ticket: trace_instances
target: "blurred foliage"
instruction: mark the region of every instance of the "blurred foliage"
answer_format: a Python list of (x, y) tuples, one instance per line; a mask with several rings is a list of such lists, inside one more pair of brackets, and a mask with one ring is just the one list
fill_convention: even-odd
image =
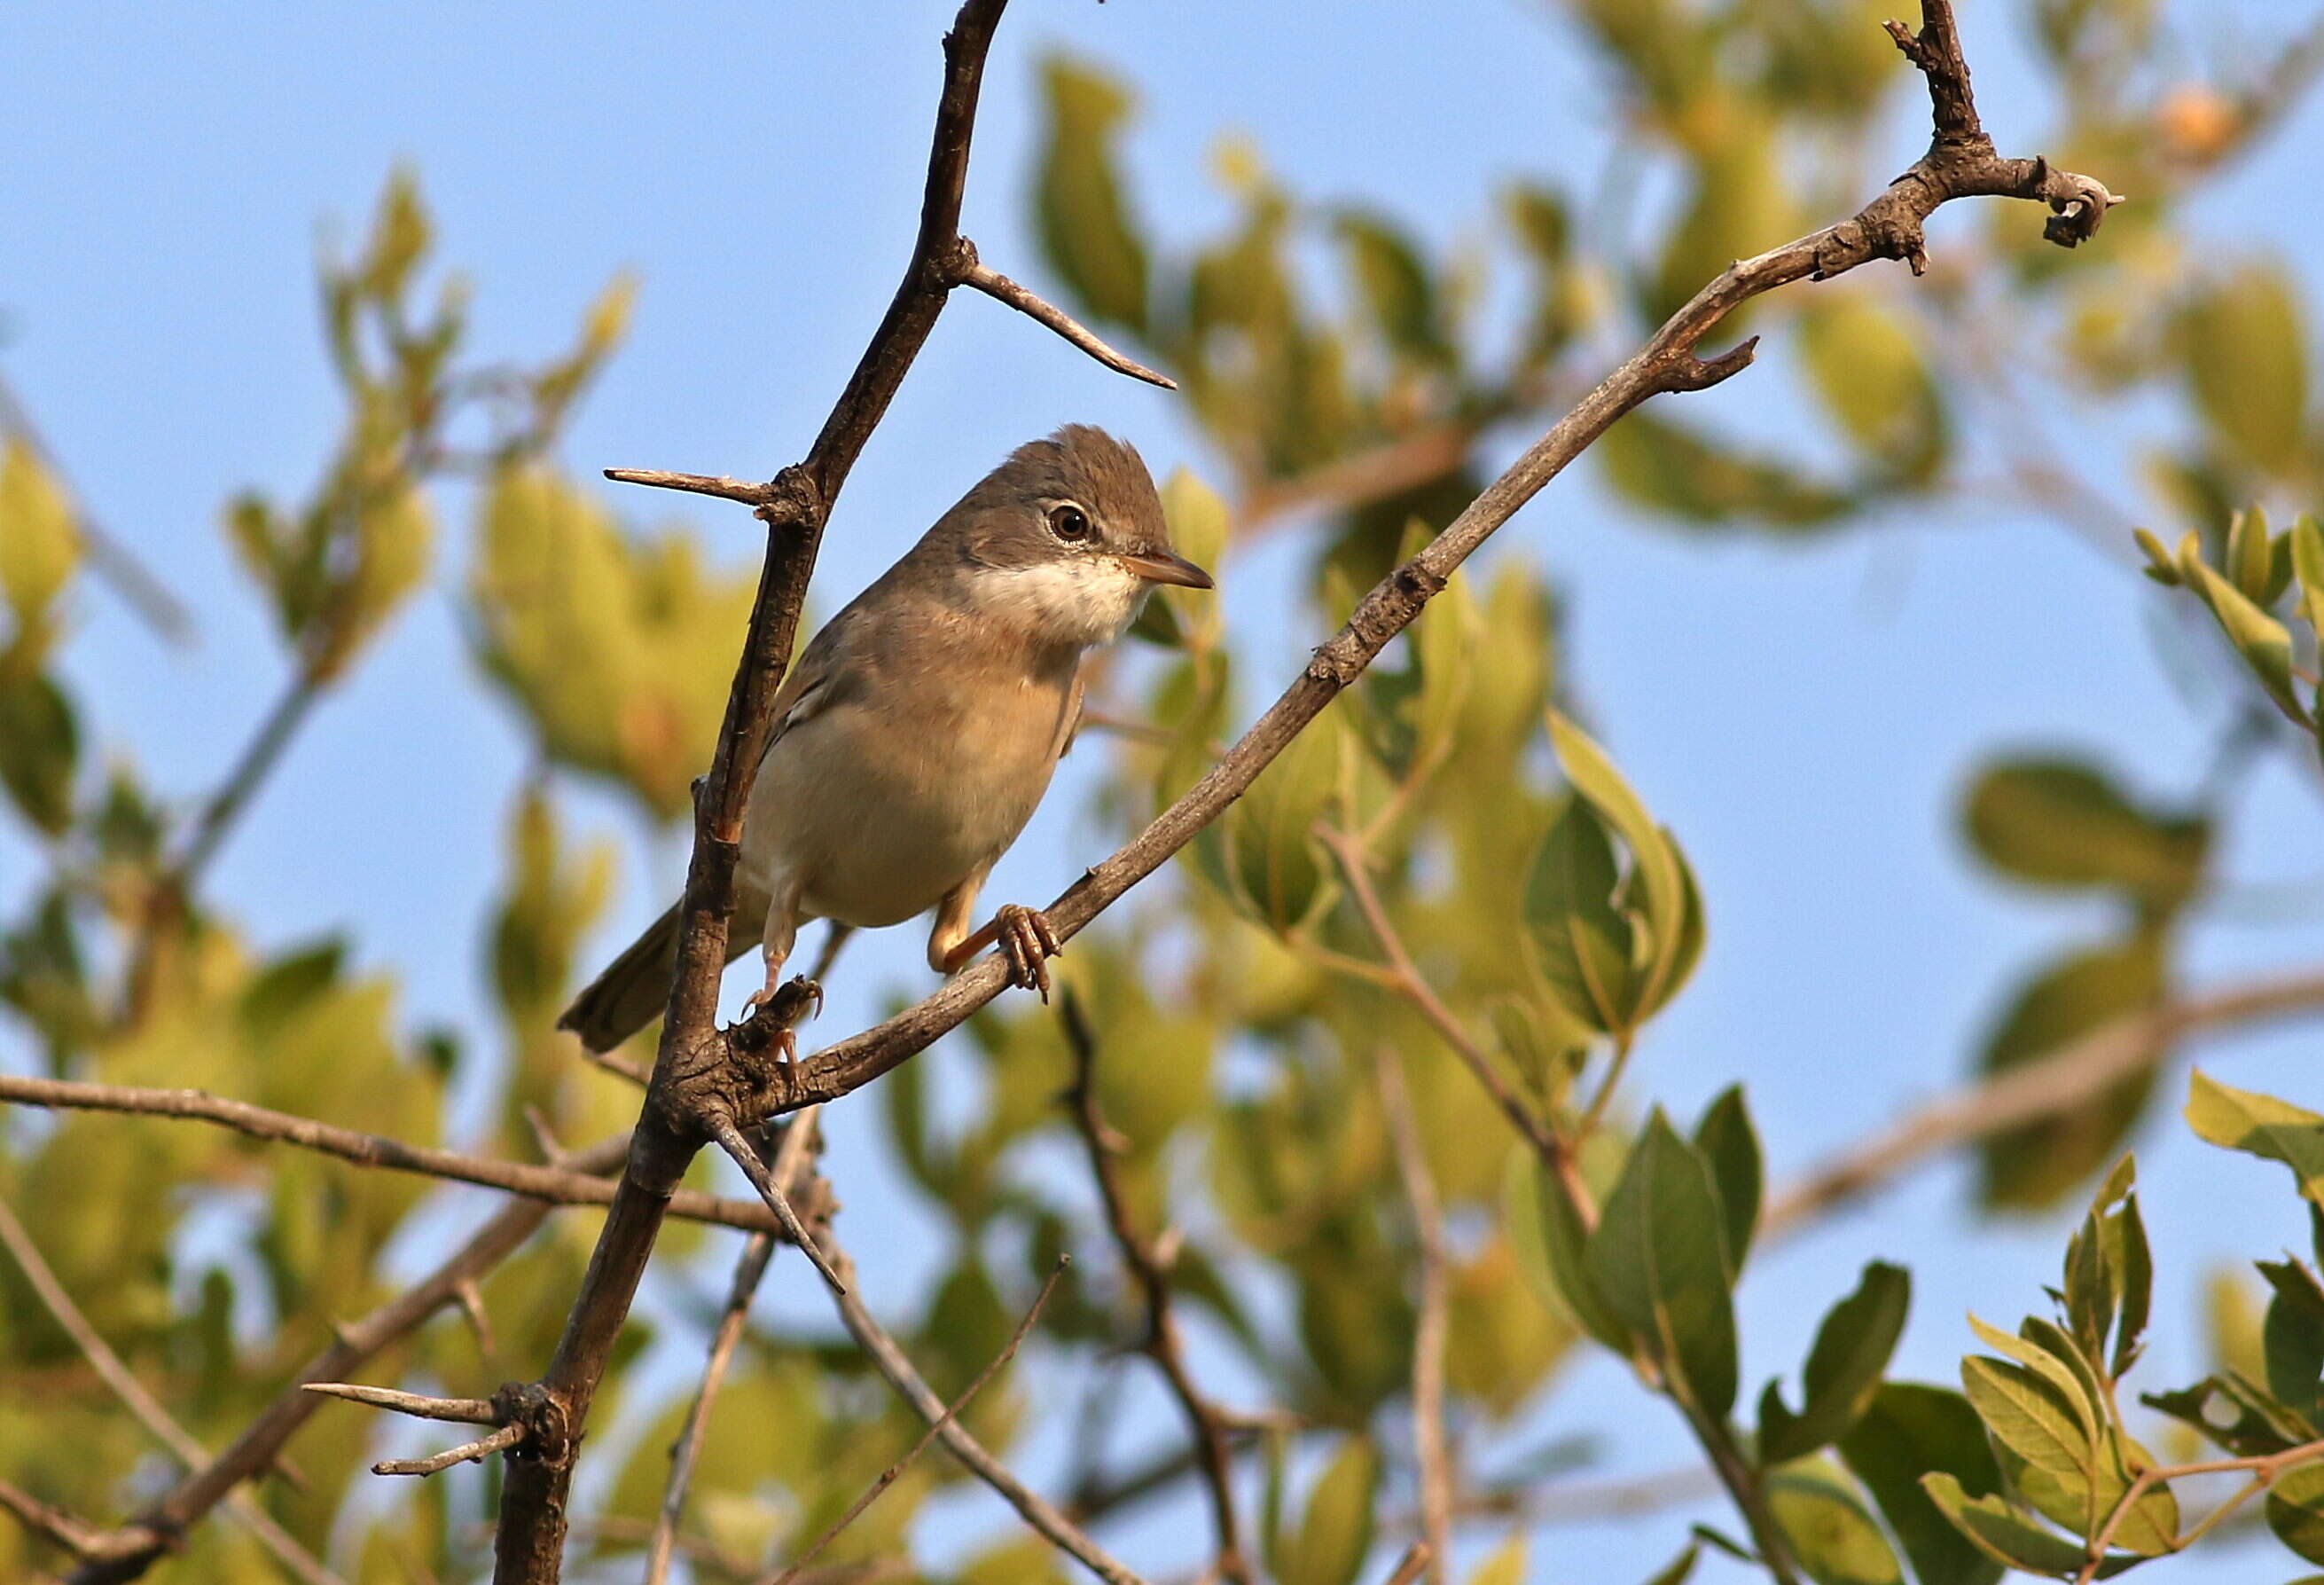
[[(1759, 1237), (1768, 1167), (1739, 1089), (1688, 1124), (1634, 1094), (1633, 1056), (1685, 987), (1719, 909), (1562, 665), (1559, 594), (1534, 566), (1501, 554), (1456, 575), (1408, 635), (1181, 856), (1169, 880), (1077, 940), (1059, 968), (1089, 1016), (1123, 1206), (1140, 1235), (1168, 1250), (1176, 1292), (1210, 1371), (1282, 1413), (1239, 1437), (1250, 1551), (1271, 1580), (1352, 1585), (1410, 1531), (1412, 1382), (1423, 1240), (1395, 1165), (1377, 1064), (1397, 1062), (1447, 1230), (1447, 1397), (1455, 1443), (1522, 1497), (1551, 1457), (1537, 1442), (1562, 1367), (1603, 1349), (1702, 1442), (1740, 1507), (1745, 1537), (1660, 1534), (1640, 1556), (1683, 1580), (1700, 1560), (1787, 1555), (1817, 1585), (1991, 1585), (2006, 1565), (2070, 1578), (2112, 1506), (2153, 1466), (2116, 1391), (2144, 1337), (2153, 1269), (2127, 1167), (2107, 1176), (2071, 1239), (2054, 1317), (1982, 1329), (1960, 1390), (1888, 1379), (1911, 1278), (1875, 1260), (1769, 1382), (1743, 1379), (1736, 1297)], [(0, 917), (0, 992), (41, 1071), (193, 1087), (420, 1143), (533, 1157), (607, 1135), (637, 1097), (551, 1030), (617, 884), (613, 845), (571, 815), (585, 781), (664, 826), (707, 760), (752, 590), (682, 523), (641, 533), (559, 460), (559, 437), (627, 320), (624, 281), (587, 307), (570, 346), (528, 365), (489, 364), (471, 348), (466, 291), (435, 269), (433, 225), (414, 177), (389, 181), (361, 246), (318, 266), (337, 437), (305, 496), (237, 495), (226, 537), (287, 649), (293, 694), (326, 699), (421, 589), (454, 601), (479, 671), (530, 750), (482, 935), (499, 1027), (408, 1030), (358, 940), (272, 942), (198, 889), (181, 909), (154, 900), (174, 888), (208, 800), (152, 791), (124, 746), (99, 737), (69, 676), (85, 549), (76, 504), (26, 438), (0, 435), (0, 783), (39, 865)], [(1729, 261), (1852, 210), (1885, 175), (1891, 113), (1917, 94), (1868, 0), (1572, 0), (1554, 9), (1606, 88), (1623, 186), (1668, 201), (1637, 214), (1555, 171), (1509, 178), (1470, 228), (1312, 195), (1230, 135), (1211, 162), (1228, 217), (1213, 236), (1163, 236), (1148, 223), (1134, 175), (1137, 97), (1108, 71), (1056, 57), (1041, 71), (1030, 218), (1057, 295), (1179, 381), (1211, 457), (1165, 482), (1177, 543), (1207, 566), (1296, 526), (1307, 556), (1298, 616), (1317, 635), (1489, 477), (1499, 443), (1583, 391), (1630, 344)], [(2186, 223), (2185, 206), (2282, 115), (2315, 64), (2310, 41), (2194, 76), (2147, 0), (2025, 0), (2012, 10), (2061, 85), (2042, 145), (2138, 201), (2109, 220), (2104, 246), (2065, 258), (2018, 210), (1939, 250), (1933, 278), (1868, 273), (1753, 305), (1812, 423), (1738, 422), (1693, 403), (1625, 419), (1594, 450), (1613, 496), (1647, 520), (1692, 534), (1891, 533), (1917, 510), (1996, 480), (2042, 509), (2107, 510), (2108, 541), (2176, 591), (2168, 643), (2234, 667), (2227, 744), (2290, 746), (2312, 765), (2324, 533), (2296, 511), (2324, 479), (2299, 274)], [(201, 1441), (223, 1445), (273, 1396), (337, 1320), (361, 1313), (473, 1219), (475, 1198), (187, 1125), (79, 1114), (16, 1120), (0, 1150), (0, 1188), (94, 1324)], [(1010, 997), (854, 1102), (927, 1212), (931, 1281), (888, 1321), (941, 1395), (963, 1388), (1003, 1344), (1061, 1252), (1078, 1256), (1032, 1345), (964, 1415), (1004, 1454), (1076, 1414), (1068, 1477), (1084, 1496), (1130, 1478), (1139, 1458), (1111, 1433), (1148, 1320), (1078, 1176), (1061, 1097), (1075, 1068), (1053, 1013)], [(1964, 1036), (1970, 1068), (1998, 1074), (2170, 1002), (2190, 928), (2219, 885), (2233, 775), (2160, 789), (2070, 745), (2009, 745), (1968, 771), (1959, 823), (1972, 857), (2027, 902), (2061, 900), (2082, 932), (1998, 988), (1982, 1037)], [(747, 1332), (700, 1455), (687, 1539), (697, 1579), (759, 1570), (817, 1534), (913, 1442), (917, 1423), (828, 1329), (761, 1321)], [(1215, 595), (1169, 589), (1093, 692), (1135, 728), (1103, 746), (1094, 806), (1110, 830), (1128, 831), (1193, 783), (1266, 691)], [(353, 1580), (478, 1578), (492, 1469), (383, 1492), (362, 1469), (401, 1432), (334, 1405), (315, 1415), (269, 1511)], [(119, 1515), (168, 1477), (14, 1266), (0, 1265), (0, 1478), (87, 1515)], [(2296, 1259), (2222, 1302), (2218, 1371), (2185, 1392), (2145, 1398), (2156, 1445), (2264, 1458), (2315, 1440), (2324, 1288)], [(716, 1312), (731, 1241), (673, 1228), (672, 1303), (633, 1323), (597, 1412), (604, 1500), (576, 1547), (605, 1577), (628, 1577), (686, 1408), (640, 1359), (696, 1353)], [(552, 1351), (593, 1237), (590, 1218), (557, 1217), (479, 1285), (473, 1314), (440, 1316), (391, 1350), (364, 1378), (483, 1393)], [(2172, 1085), (2154, 1072), (1979, 1146), (1979, 1202), (2054, 1212), (2086, 1193)], [(2191, 1124), (2205, 1138), (2285, 1163), (2324, 1195), (2324, 1123), (2290, 1104), (2198, 1080)], [(2125, 418), (2148, 494), (2134, 508), (2059, 476), (2043, 419)], [(825, 1558), (835, 1567), (908, 1556), (933, 1499), (964, 1478), (931, 1454)], [(995, 1585), (1065, 1576), (1016, 1532), (908, 1577)], [(2322, 1563), (2324, 1476), (2288, 1462), (2264, 1521), (2294, 1553)], [(2126, 1507), (2112, 1536), (2125, 1565), (2177, 1545), (2183, 1518), (2166, 1482)], [(1469, 1585), (1527, 1577), (1525, 1525), (1480, 1503)], [(172, 1580), (266, 1578), (248, 1536), (199, 1525)], [(1448, 1028), (1572, 1169), (1551, 1171), (1448, 1048)], [(58, 1560), (0, 1527), (0, 1570), (14, 1576)]]

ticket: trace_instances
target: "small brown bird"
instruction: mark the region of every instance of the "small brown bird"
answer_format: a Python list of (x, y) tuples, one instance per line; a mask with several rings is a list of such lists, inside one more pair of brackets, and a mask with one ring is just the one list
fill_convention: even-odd
[[(946, 974), (996, 941), (1010, 958), (1013, 980), (1047, 993), (1046, 959), (1058, 945), (1039, 913), (1009, 904), (982, 930), (970, 929), (981, 885), (1035, 811), (1079, 720), (1084, 653), (1120, 637), (1157, 584), (1209, 589), (1211, 577), (1174, 552), (1156, 487), (1136, 450), (1098, 429), (1075, 424), (1021, 447), (965, 495), (909, 552), (816, 634), (777, 694), (774, 728), (745, 815), (729, 959), (760, 944), (770, 995), (802, 923), (821, 917), (839, 930), (891, 925), (935, 907), (927, 960)], [(596, 1052), (611, 1050), (663, 1012), (675, 969), (678, 911), (673, 906), (585, 989), (558, 1021)]]

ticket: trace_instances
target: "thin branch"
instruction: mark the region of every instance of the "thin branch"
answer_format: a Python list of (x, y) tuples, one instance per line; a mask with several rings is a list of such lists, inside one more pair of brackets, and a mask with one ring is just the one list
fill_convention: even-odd
[(712, 496), (757, 506), (766, 505), (770, 499), (769, 485), (719, 476), (706, 476), (652, 469), (607, 468), (602, 472), (610, 480), (652, 487)]
[(1319, 825), (1315, 834), (1336, 861), (1359, 913), (1387, 960), (1386, 974), (1374, 981), (1403, 996), (1441, 1036), (1548, 1169), (1557, 1173), (1577, 1208), (1593, 1203), (1571, 1148), (1521, 1098), (1419, 971), (1370, 879), (1360, 846), (1347, 833)]
[(1383, 1044), (1375, 1054), (1381, 1103), (1400, 1178), (1411, 1206), (1420, 1253), (1420, 1293), (1411, 1367), (1415, 1451), (1418, 1469), (1423, 1540), (1429, 1556), (1426, 1573), (1432, 1581), (1442, 1582), (1448, 1559), (1455, 1488), (1445, 1424), (1445, 1349), (1449, 1329), (1448, 1264), (1442, 1209), (1397, 1053)]
[[(2012, 197), (2047, 203), (2053, 211), (2044, 235), (2064, 246), (2088, 239), (2116, 199), (2100, 182), (2036, 159), (2003, 159), (1980, 134), (1939, 136), (1922, 158), (1849, 219), (1729, 266), (1661, 326), (1646, 345), (1607, 375), (1416, 555), (1375, 585), (1293, 682), (1215, 765), (1132, 839), (1084, 876), (1043, 912), (1061, 940), (1069, 938), (1167, 861), (1244, 792), (1267, 765), (1404, 630), (1471, 553), (1622, 415), (1658, 394), (1706, 389), (1742, 371), (1752, 360), (1752, 340), (1710, 359), (1697, 355), (1700, 342), (1743, 302), (1796, 282), (1830, 278), (1883, 258), (1925, 269), (1923, 223), (1943, 203), (1974, 195)], [(974, 963), (923, 1000), (877, 1025), (770, 1074), (751, 1104), (752, 1117), (837, 1098), (883, 1075), (959, 1024), (1005, 988), (1009, 970), (998, 957)], [(1926, 0), (1927, 29), (1948, 36), (1951, 12), (1941, 0)], [(1967, 93), (1966, 79), (1940, 85), (1940, 104)], [(1958, 51), (1936, 52), (1941, 72)]]
[(2034, 1061), (1998, 1073), (1925, 1105), (1817, 1168), (1771, 1198), (1761, 1226), (1768, 1236), (1791, 1232), (1808, 1221), (1884, 1187), (1912, 1170), (1968, 1144), (2079, 1109), (2126, 1080), (2154, 1066), (2184, 1036), (2324, 1009), (2324, 971), (2253, 981), (2121, 1018)]
[(808, 1565), (904, 1473), (946, 1426), (955, 1423), (964, 1408), (1016, 1355), (1070, 1265), (1070, 1256), (1062, 1255), (1004, 1347), (901, 1457), (882, 1472), (849, 1508), (790, 1564), (768, 1575), (767, 1585), (798, 1585)]
[[(45, 1309), (108, 1386), (156, 1441), (189, 1469), (208, 1462), (208, 1452), (153, 1397), (74, 1303), (10, 1205), (0, 1199), (0, 1245), (5, 1245)], [(337, 1576), (289, 1534), (245, 1494), (237, 1493), (233, 1503), (235, 1516), (283, 1567), (309, 1585), (343, 1585)]]
[(1415, 1542), (1403, 1555), (1385, 1581), (1383, 1585), (1412, 1585), (1426, 1571), (1433, 1578), (1441, 1577), (1443, 1555), (1440, 1550), (1425, 1542)]
[[(548, 1201), (520, 1199), (507, 1203), (430, 1275), (352, 1322), (337, 1325), (335, 1342), (304, 1365), (292, 1383), (221, 1453), (188, 1475), (140, 1515), (134, 1525), (115, 1534), (135, 1539), (75, 1571), (69, 1585), (117, 1585), (136, 1579), (177, 1545), (186, 1532), (239, 1486), (277, 1462), (281, 1450), (323, 1402), (302, 1389), (304, 1382), (343, 1378), (456, 1301), (459, 1289), (493, 1269), (527, 1242), (555, 1208)], [(576, 1170), (605, 1171), (618, 1167), (627, 1148), (625, 1135), (577, 1154), (569, 1163)]]
[(28, 1531), (78, 1559), (103, 1556), (121, 1549), (135, 1533), (103, 1531), (60, 1507), (43, 1501), (5, 1480), (0, 1480), (0, 1508), (6, 1508)]
[[(671, 1451), (671, 1465), (662, 1501), (649, 1540), (644, 1585), (662, 1585), (678, 1543), (678, 1529), (693, 1470), (707, 1432), (709, 1414), (747, 1324), (750, 1307), (778, 1246), (770, 1233), (757, 1233), (747, 1239), (733, 1274), (720, 1321), (713, 1337), (696, 1395)], [(819, 1114), (816, 1108), (797, 1114), (786, 1127), (772, 1166), (773, 1178), (788, 1195), (802, 1192), (809, 1172)]]
[(714, 1139), (745, 1173), (793, 1242), (797, 1243), (828, 1285), (844, 1292), (844, 1284), (837, 1271), (825, 1260), (782, 1188), (765, 1163), (733, 1123), (721, 1118), (714, 1124)]
[(976, 261), (973, 249), (962, 239), (966, 261), (954, 278), (957, 283), (972, 287), (1034, 319), (1110, 369), (1167, 390), (1177, 390), (1176, 381), (1119, 353), (1068, 315), (1013, 280)]
[(515, 1447), (528, 1436), (528, 1426), (520, 1423), (504, 1425), (482, 1438), (429, 1457), (411, 1460), (383, 1460), (374, 1464), (371, 1469), (375, 1475), (428, 1477), (465, 1462), (478, 1461), (492, 1455)]
[(237, 818), (278, 763), (298, 728), (321, 696), (323, 682), (303, 665), (295, 672), (218, 788), (205, 803), (180, 853), (170, 865), (165, 885), (181, 898), (191, 892), (195, 882), (216, 854)]
[[(103, 528), (76, 499), (73, 513), (75, 529), (91, 568), (106, 579), (123, 601), (162, 639), (180, 648), (190, 648), (198, 639), (194, 621), (187, 606), (125, 546)], [(21, 441), (51, 475), (64, 482), (65, 472), (4, 374), (0, 374), (0, 431)]]
[(1227, 1415), (1194, 1381), (1176, 1314), (1169, 1261), (1157, 1246), (1142, 1237), (1132, 1223), (1114, 1159), (1121, 1145), (1101, 1115), (1095, 1090), (1096, 1043), (1076, 994), (1069, 987), (1059, 995), (1060, 1020), (1074, 1061), (1074, 1082), (1065, 1098), (1084, 1143), (1092, 1175), (1099, 1191), (1111, 1237), (1143, 1300), (1145, 1331), (1137, 1347), (1157, 1365), (1185, 1419), (1207, 1490), (1217, 1541), (1215, 1569), (1227, 1580), (1249, 1582), (1252, 1576), (1243, 1548), (1232, 1482), (1231, 1427)]
[(1146, 1585), (1139, 1576), (1108, 1553), (1049, 1502), (1023, 1485), (955, 1419), (918, 1373), (908, 1358), (870, 1313), (852, 1282), (853, 1259), (827, 1231), (823, 1236), (824, 1252), (845, 1284), (832, 1291), (844, 1326), (886, 1380), (923, 1420), (936, 1429), (939, 1439), (962, 1464), (1010, 1504), (1031, 1527), (1110, 1585)]
[[(564, 1166), (528, 1164), (411, 1145), (197, 1090), (131, 1087), (0, 1074), (0, 1102), (58, 1108), (90, 1109), (201, 1120), (262, 1140), (287, 1143), (364, 1165), (466, 1182), (560, 1204), (608, 1206), (616, 1197), (619, 1184), (612, 1178)], [(757, 1231), (779, 1230), (779, 1224), (764, 1208), (755, 1203), (680, 1189), (669, 1197), (670, 1215)]]
[(385, 1409), (417, 1418), (499, 1426), (502, 1417), (490, 1401), (482, 1399), (436, 1397), (360, 1384), (336, 1382), (306, 1382), (300, 1390)]
[(2173, 1550), (2180, 1550), (2207, 1532), (2249, 1497), (2267, 1489), (2287, 1469), (2324, 1458), (2324, 1440), (2318, 1440), (2272, 1453), (2146, 1468), (2135, 1477), (2087, 1544), (2087, 1561), (2074, 1585), (2091, 1585), (2106, 1562), (2107, 1552), (2121, 1524), (2152, 1488), (2179, 1478), (2210, 1474), (2248, 1472), (2254, 1478), (2185, 1536), (2173, 1536)]

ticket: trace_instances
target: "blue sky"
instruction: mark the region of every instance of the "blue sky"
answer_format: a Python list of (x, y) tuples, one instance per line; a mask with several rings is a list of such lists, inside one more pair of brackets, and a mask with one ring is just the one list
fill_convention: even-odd
[[(95, 740), (180, 795), (208, 786), (273, 693), (283, 662), (216, 527), (217, 505), (235, 488), (303, 489), (337, 423), (310, 290), (318, 223), (353, 233), (394, 162), (420, 172), (447, 259), (473, 275), (480, 348), (525, 357), (563, 344), (589, 297), (620, 268), (642, 280), (632, 335), (574, 427), (567, 460), (761, 475), (801, 453), (887, 300), (911, 236), (947, 5), (870, 0), (853, 5), (478, 6), (437, 4), (195, 8), (10, 7), (0, 22), (0, 357), (94, 514), (196, 607), (204, 636), (191, 654), (161, 648), (100, 592), (83, 593), (68, 671)], [(1733, 1078), (1746, 1079), (1779, 1178), (1955, 1080), (2010, 974), (2099, 926), (2095, 914), (2003, 891), (1968, 870), (1951, 834), (1952, 801), (1975, 758), (2000, 744), (2071, 744), (2113, 756), (2153, 793), (2183, 792), (2202, 767), (2218, 703), (2181, 696), (2149, 637), (2158, 593), (2051, 524), (1972, 502), (1804, 547), (1689, 541), (1615, 507), (1582, 467), (1520, 514), (1492, 551), (1545, 562), (1571, 600), (1573, 673), (1626, 772), (1687, 845), (1709, 895), (1714, 935), (1700, 977), (1641, 1053), (1633, 1093), (1690, 1113)], [(1016, 0), (989, 74), (964, 225), (996, 267), (1041, 283), (1024, 208), (1038, 55), (1061, 44), (1130, 74), (1143, 97), (1130, 151), (1148, 221), (1182, 239), (1223, 217), (1204, 161), (1221, 132), (1245, 131), (1296, 188), (1378, 202), (1440, 243), (1477, 235), (1498, 182), (1522, 171), (1589, 181), (1605, 153), (1609, 108), (1598, 74), (1543, 9), (1508, 0), (1387, 0), (1371, 6)], [(402, 976), (407, 1018), (489, 1026), (478, 933), (523, 746), (509, 715), (478, 689), (446, 594), (465, 573), (463, 535), (450, 534), (428, 593), (312, 723), (214, 872), (217, 896), (277, 945), (348, 926), (361, 959)], [(993, 302), (953, 304), (846, 490), (817, 576), (817, 608), (835, 608), (1011, 444), (1073, 419), (1130, 433), (1159, 471), (1206, 459), (1171, 398), (1113, 377)], [(1828, 1225), (1755, 1267), (1742, 1297), (1748, 1377), (1794, 1368), (1815, 1316), (1876, 1255), (1908, 1260), (1919, 1284), (1901, 1372), (1950, 1380), (1971, 1305), (1999, 1320), (2038, 1303), (2065, 1236), (2059, 1220), (1967, 1228), (1960, 1173), (1942, 1170)], [(2199, 1275), (2301, 1236), (2282, 1174), (2197, 1145), (2165, 1112), (2139, 1141), (2168, 1295), (2150, 1387), (2190, 1375)], [(2199, 226), (2226, 247), (2273, 249), (2316, 287), (2319, 225), (2296, 153), (2324, 134), (2312, 104), (2200, 207)], [(926, 1266), (909, 1237), (923, 1213), (893, 1182), (861, 1106), (833, 1118), (851, 1223), (887, 1232), (864, 1275), (874, 1302), (903, 1306)], [(2274, 765), (2236, 813), (2228, 873), (2324, 883), (2315, 780)], [(1609, 1470), (1654, 1470), (1685, 1457), (1683, 1441), (1609, 1367), (1584, 1366), (1543, 1428), (1601, 1431)], [(1226, 607), (1259, 660), (1245, 675), (1282, 677), (1323, 629), (1289, 605), (1297, 547), (1276, 543), (1227, 569)], [(2004, 6), (1964, 7), (1984, 109), (2005, 151), (2032, 152), (2047, 104)], [(2224, 916), (2196, 932), (2193, 983), (2315, 960), (2324, 949), (2324, 889), (2309, 888), (2266, 930)], [(1100, 852), (1070, 777), (995, 879), (994, 898), (1045, 899)], [(1536, 1548), (1536, 1578), (1636, 1578), (1677, 1547), (1681, 1521), (1562, 1530)], [(818, 1029), (839, 1033), (928, 979), (908, 928), (857, 949)], [(612, 944), (675, 891), (684, 856), (601, 799), (569, 805), (628, 846)], [(2314, 1033), (2221, 1043), (2205, 1061), (2226, 1080), (2318, 1103)], [(1748, 426), (1797, 417), (1774, 367), (1689, 401), (1689, 412)], [(2185, 28), (2193, 60), (2222, 40), (2282, 37), (2307, 8), (2240, 0)], [(738, 563), (753, 552), (747, 517), (634, 496), (610, 497), (636, 521), (682, 513)], [(2255, 1549), (2163, 1566), (2155, 1579), (2277, 1580), (2282, 1558)], [(1187, 1554), (1185, 1527), (1167, 1513), (1122, 1531), (1120, 1548), (1157, 1566)], [(975, 1497), (939, 1516), (948, 1536), (998, 1522)], [(0, 892), (21, 888), (34, 856), (0, 840)], [(807, 1284), (778, 1277), (774, 1306), (817, 1315)]]

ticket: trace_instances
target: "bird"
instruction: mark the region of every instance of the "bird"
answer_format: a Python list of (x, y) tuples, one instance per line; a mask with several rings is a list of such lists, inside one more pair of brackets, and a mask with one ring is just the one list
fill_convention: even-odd
[[(1052, 926), (1038, 911), (1005, 904), (984, 927), (971, 928), (982, 884), (1035, 811), (1080, 721), (1084, 656), (1124, 635), (1157, 586), (1212, 589), (1210, 574), (1176, 552), (1153, 478), (1135, 448), (1096, 427), (1073, 423), (1016, 449), (811, 640), (773, 699), (773, 728), (745, 810), (728, 961), (758, 945), (766, 979), (752, 1006), (772, 996), (802, 923), (831, 921), (824, 967), (848, 930), (890, 926), (934, 909), (927, 960), (946, 975), (996, 943), (1009, 959), (1011, 982), (1048, 995), (1047, 959), (1060, 949)], [(597, 1053), (611, 1051), (665, 1010), (677, 960), (679, 909), (673, 904), (581, 992), (558, 1022)]]

